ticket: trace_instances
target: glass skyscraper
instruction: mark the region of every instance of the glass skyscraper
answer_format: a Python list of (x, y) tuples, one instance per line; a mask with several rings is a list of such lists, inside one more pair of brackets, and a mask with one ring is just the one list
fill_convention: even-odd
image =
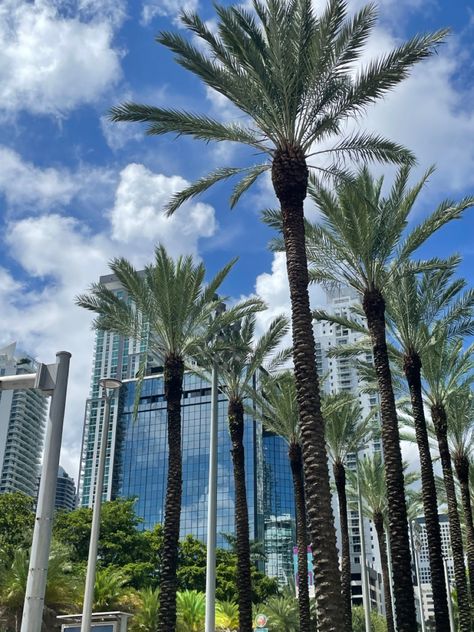
[[(166, 404), (163, 389), (163, 376), (152, 376), (144, 379), (136, 421), (133, 414), (136, 380), (126, 381), (122, 389), (117, 422), (114, 471), (112, 482), (112, 497), (137, 497), (136, 512), (143, 520), (145, 529), (164, 521), (167, 467), (168, 462)], [(190, 533), (205, 542), (207, 531), (207, 506), (210, 432), (211, 392), (210, 384), (195, 374), (185, 373), (182, 406), (182, 436), (183, 488), (181, 522), (181, 538)], [(246, 416), (244, 437), (247, 493), (249, 512), (250, 538), (261, 542), (264, 538), (264, 503), (263, 499), (264, 477), (261, 424)], [(227, 400), (223, 394), (219, 396), (218, 436), (218, 486), (217, 519), (218, 546), (224, 546), (226, 542), (222, 534), (234, 534), (234, 487), (230, 439), (227, 427)]]

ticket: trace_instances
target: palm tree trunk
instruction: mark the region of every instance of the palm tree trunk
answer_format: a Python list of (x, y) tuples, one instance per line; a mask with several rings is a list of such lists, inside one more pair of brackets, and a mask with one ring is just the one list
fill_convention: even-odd
[(386, 344), (385, 303), (381, 292), (375, 288), (364, 293), (363, 306), (372, 343), (374, 364), (376, 372), (381, 401), (381, 430), (388, 503), (389, 535), (392, 555), (393, 581), (396, 621), (398, 632), (412, 632), (417, 629), (415, 604), (412, 577), (410, 548), (404, 486), (404, 479), (397, 414), (395, 404), (388, 353)]
[(461, 496), (466, 529), (467, 554), (468, 564), (468, 573), (470, 585), (471, 603), (474, 603), (474, 528), (471, 501), (470, 497), (469, 474), (470, 465), (469, 460), (466, 456), (460, 456), (454, 459), (456, 472), (461, 488)]
[(306, 518), (306, 510), (305, 495), (303, 477), (303, 464), (301, 446), (293, 443), (289, 445), (289, 456), (292, 473), (296, 510), (297, 543), (298, 553), (298, 599), (300, 626), (300, 632), (311, 632), (311, 620), (309, 596), (308, 581), (308, 573), (307, 554), (308, 540)]
[(437, 437), (438, 447), (442, 465), (444, 483), (446, 492), (448, 511), (451, 545), (454, 567), (454, 572), (457, 594), (458, 605), (459, 627), (460, 632), (471, 632), (471, 615), (465, 568), (462, 535), (459, 516), (450, 454), (447, 436), (447, 418), (445, 408), (441, 405), (435, 405), (430, 408)]
[(176, 629), (176, 604), (178, 549), (180, 525), (182, 486), (181, 422), (181, 403), (184, 368), (184, 364), (181, 358), (172, 356), (165, 359), (164, 368), (164, 391), (167, 404), (167, 421), (168, 443), (169, 452), (164, 524), (163, 529), (163, 544), (161, 556), (161, 569), (159, 619), (157, 632), (168, 632)]
[(333, 464), (333, 470), (338, 499), (340, 518), (341, 540), (341, 554), (342, 558), (341, 569), (341, 581), (344, 606), (345, 628), (346, 632), (352, 632), (352, 610), (351, 587), (351, 571), (350, 548), (347, 509), (346, 486), (346, 475), (344, 466), (342, 462), (335, 461)]
[(283, 228), (292, 313), (293, 356), (301, 430), (305, 485), (310, 532), (313, 547), (315, 587), (318, 627), (321, 632), (340, 632), (343, 628), (343, 610), (336, 538), (332, 508), (327, 455), (325, 446), (324, 421), (321, 412), (318, 378), (315, 360), (315, 346), (308, 292), (308, 270), (306, 253), (303, 203), (307, 192), (308, 170), (302, 150), (289, 147), (275, 151), (272, 167), (272, 179), (275, 192), (281, 204)]
[(236, 538), (237, 568), (237, 585), (239, 613), (239, 632), (252, 632), (252, 598), (249, 527), (245, 474), (245, 460), (243, 440), (244, 432), (244, 408), (241, 400), (230, 398), (228, 405), (228, 421), (232, 447), (231, 451), (233, 463), (233, 467), (235, 491), (235, 516)]
[(441, 535), (438, 517), (438, 507), (434, 475), (423, 403), (421, 376), (421, 360), (418, 354), (405, 355), (404, 362), (404, 370), (410, 393), (415, 430), (420, 459), (423, 505), (427, 535), (432, 588), (436, 632), (442, 632), (449, 629), (449, 616), (446, 587), (442, 554)]
[[(384, 596), (387, 628), (387, 632), (395, 632), (392, 605), (389, 571), (384, 525), (383, 516), (379, 513), (375, 513), (373, 516), (373, 520), (378, 540), (380, 560), (381, 560), (382, 572), (384, 591)], [(445, 630), (449, 630), (449, 621), (448, 626)]]

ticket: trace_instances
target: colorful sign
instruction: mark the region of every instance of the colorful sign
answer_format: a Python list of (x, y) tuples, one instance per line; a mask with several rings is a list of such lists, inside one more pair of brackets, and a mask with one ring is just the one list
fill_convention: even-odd
[(257, 628), (262, 629), (264, 629), (268, 621), (268, 619), (266, 615), (262, 614), (258, 614), (255, 620)]
[[(315, 596), (314, 580), (313, 567), (313, 559), (312, 550), (309, 545), (307, 549), (308, 581), (309, 593), (310, 598), (314, 598)], [(293, 551), (294, 574), (296, 590), (298, 596), (298, 548), (294, 546)]]

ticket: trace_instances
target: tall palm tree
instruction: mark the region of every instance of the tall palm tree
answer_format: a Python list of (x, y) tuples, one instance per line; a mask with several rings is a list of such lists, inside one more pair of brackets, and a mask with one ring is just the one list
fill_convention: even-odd
[[(398, 632), (409, 632), (416, 628), (416, 616), (411, 573), (411, 562), (404, 491), (403, 471), (398, 424), (386, 336), (385, 307), (385, 289), (393, 277), (399, 275), (401, 269), (413, 272), (440, 267), (441, 261), (437, 259), (409, 263), (409, 257), (438, 229), (452, 219), (460, 217), (464, 209), (474, 204), (474, 198), (466, 198), (458, 203), (444, 201), (431, 215), (410, 231), (406, 232), (408, 215), (432, 170), (428, 171), (421, 180), (412, 187), (408, 187), (409, 167), (400, 168), (390, 191), (384, 197), (382, 193), (384, 178), (374, 179), (364, 166), (350, 182), (340, 182), (333, 192), (319, 184), (312, 188), (312, 197), (321, 211), (321, 222), (309, 226), (307, 244), (312, 281), (351, 286), (359, 293), (371, 341), (373, 360), (381, 399), (382, 439), (388, 499), (390, 544), (393, 554), (394, 596)], [(315, 316), (326, 317), (319, 312)]]
[(471, 628), (471, 612), (466, 577), (462, 536), (448, 437), (448, 410), (449, 400), (453, 393), (468, 386), (473, 381), (474, 361), (474, 344), (464, 350), (462, 341), (449, 341), (442, 331), (439, 331), (436, 340), (424, 353), (422, 357), (425, 397), (430, 409), (437, 440), (443, 475), (448, 511), (451, 545), (458, 602), (459, 622), (460, 632), (468, 632)]
[(474, 529), (471, 500), (470, 477), (470, 471), (472, 467), (472, 461), (474, 434), (474, 396), (470, 388), (455, 390), (449, 397), (446, 405), (448, 424), (448, 437), (451, 455), (460, 487), (466, 534), (468, 569), (468, 574), (470, 585), (471, 601), (474, 600)]
[[(388, 563), (385, 531), (388, 521), (388, 502), (386, 484), (385, 468), (380, 454), (376, 453), (372, 456), (363, 458), (358, 461), (357, 472), (350, 470), (348, 474), (349, 484), (348, 495), (351, 502), (356, 502), (360, 492), (362, 500), (362, 506), (364, 515), (373, 522), (377, 535), (382, 571), (384, 591), (384, 597), (388, 632), (394, 632), (395, 628), (393, 615), (390, 582), (390, 575)], [(407, 486), (406, 494), (410, 499), (410, 505), (414, 505), (418, 511), (419, 504), (411, 502), (414, 500), (413, 493), (408, 486), (416, 480), (417, 474), (410, 474), (405, 477), (405, 482)]]
[(348, 455), (356, 453), (366, 445), (372, 431), (372, 421), (373, 415), (364, 416), (362, 408), (357, 397), (347, 393), (342, 392), (325, 396), (322, 401), (322, 409), (326, 424), (326, 441), (329, 457), (332, 464), (335, 484), (338, 498), (341, 534), (341, 580), (345, 611), (345, 631), (352, 631), (351, 567), (349, 533), (346, 490), (346, 460)]
[(216, 358), (220, 381), (219, 388), (228, 398), (228, 424), (232, 447), (231, 451), (233, 466), (235, 497), (235, 517), (237, 564), (237, 598), (239, 609), (240, 632), (252, 632), (252, 595), (248, 508), (245, 473), (245, 454), (244, 445), (245, 415), (244, 410), (246, 398), (254, 391), (259, 378), (259, 372), (269, 357), (274, 356), (268, 365), (269, 369), (276, 367), (289, 356), (287, 352), (275, 353), (288, 329), (288, 319), (283, 316), (276, 317), (269, 326), (268, 330), (259, 337), (256, 337), (256, 319), (253, 313), (232, 327), (227, 327), (223, 332), (220, 352)]
[(181, 403), (183, 378), (186, 365), (191, 368), (190, 359), (201, 350), (212, 331), (217, 331), (252, 310), (262, 308), (258, 301), (248, 301), (215, 316), (218, 304), (216, 292), (232, 267), (234, 262), (227, 265), (205, 286), (205, 265), (193, 261), (192, 256), (180, 257), (175, 261), (170, 257), (163, 246), (157, 246), (153, 264), (146, 266), (143, 272), (139, 272), (125, 259), (114, 259), (110, 266), (127, 296), (120, 297), (102, 284), (94, 284), (89, 293), (78, 297), (77, 304), (98, 314), (93, 325), (98, 329), (112, 332), (144, 343), (147, 349), (140, 363), (136, 402), (137, 410), (141, 383), (145, 373), (147, 355), (153, 355), (163, 368), (164, 390), (167, 406), (168, 447), (169, 451), (161, 566), (159, 632), (174, 630), (176, 623), (176, 605), (178, 546), (180, 526), (182, 483), (181, 424)]
[[(182, 13), (182, 22), (192, 37), (200, 40), (199, 45), (177, 33), (161, 33), (157, 40), (175, 53), (178, 62), (212, 89), (225, 97), (245, 115), (244, 123), (228, 123), (215, 120), (208, 115), (129, 103), (111, 109), (111, 120), (146, 122), (149, 134), (158, 135), (169, 133), (189, 135), (200, 140), (239, 143), (266, 157), (264, 163), (242, 168), (221, 168), (202, 178), (174, 197), (167, 209), (171, 214), (185, 201), (205, 191), (215, 183), (236, 176), (243, 176), (235, 187), (231, 200), (232, 206), (263, 173), (271, 171), (273, 187), (281, 205), (291, 302), (295, 373), (300, 411), (306, 486), (308, 491), (311, 534), (313, 543), (319, 625), (322, 632), (340, 630), (342, 626), (338, 562), (332, 512), (327, 459), (324, 448), (324, 425), (318, 396), (314, 338), (309, 303), (303, 202), (306, 196), (310, 168), (322, 175), (340, 175), (340, 162), (348, 158), (398, 162), (414, 160), (412, 155), (398, 145), (379, 136), (363, 132), (340, 138), (345, 122), (362, 114), (366, 106), (372, 104), (407, 77), (414, 64), (430, 56), (447, 31), (416, 37), (361, 69), (358, 64), (367, 40), (376, 22), (375, 5), (368, 5), (349, 18), (346, 0), (330, 0), (321, 15), (316, 15), (311, 0), (252, 0), (253, 13), (242, 6), (217, 7), (217, 33), (196, 14)], [(329, 150), (326, 142), (339, 136)]]
[[(438, 506), (433, 468), (423, 402), (421, 370), (422, 366), (421, 357), (424, 351), (436, 338), (432, 331), (441, 328), (450, 337), (474, 333), (473, 320), (474, 290), (469, 290), (461, 294), (467, 284), (463, 279), (453, 280), (453, 265), (457, 263), (457, 257), (446, 262), (446, 269), (425, 272), (420, 275), (396, 273), (384, 287), (384, 295), (386, 302), (386, 315), (391, 353), (398, 362), (405, 376), (409, 389), (413, 421), (420, 458), (423, 503), (427, 534), (436, 629), (441, 632), (449, 627), (449, 616), (441, 546), (441, 537), (438, 516)], [(361, 333), (369, 333), (357, 317), (361, 310), (355, 309), (355, 318), (328, 315), (330, 322), (352, 328)], [(362, 350), (366, 351), (370, 341), (364, 338), (360, 343), (336, 349), (338, 355), (358, 355)]]
[(311, 617), (308, 584), (307, 546), (309, 542), (308, 537), (301, 443), (296, 387), (294, 374), (289, 371), (285, 371), (275, 376), (268, 376), (263, 380), (261, 396), (256, 396), (257, 407), (255, 413), (262, 422), (266, 429), (282, 437), (288, 443), (288, 453), (292, 474), (296, 511), (297, 540), (298, 556), (298, 600), (300, 627), (300, 632), (311, 632)]

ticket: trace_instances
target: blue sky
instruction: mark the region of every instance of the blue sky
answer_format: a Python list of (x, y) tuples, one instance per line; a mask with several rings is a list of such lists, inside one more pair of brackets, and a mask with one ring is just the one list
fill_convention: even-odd
[[(2, 319), (0, 345), (14, 340), (44, 361), (52, 362), (56, 349), (72, 350), (72, 377), (65, 430), (64, 465), (76, 476), (84, 405), (88, 392), (93, 339), (89, 315), (73, 305), (74, 296), (107, 271), (107, 262), (112, 256), (125, 255), (138, 266), (150, 259), (155, 242), (162, 241), (174, 255), (184, 252), (201, 256), (212, 273), (236, 254), (240, 259), (225, 289), (232, 297), (256, 292), (269, 302), (269, 316), (289, 309), (283, 256), (274, 256), (265, 248), (271, 233), (258, 221), (259, 210), (275, 203), (268, 180), (263, 180), (232, 212), (228, 208), (229, 186), (223, 185), (179, 211), (172, 220), (165, 220), (159, 210), (173, 192), (221, 163), (232, 166), (253, 159), (246, 152), (229, 146), (210, 146), (188, 139), (145, 137), (140, 126), (111, 125), (104, 117), (108, 108), (126, 99), (207, 112), (219, 118), (234, 120), (238, 114), (223, 99), (208, 91), (174, 62), (168, 52), (153, 41), (160, 29), (177, 29), (176, 15), (183, 3), (175, 0), (4, 0), (0, 5), (0, 300)], [(418, 67), (410, 78), (381, 103), (370, 110), (360, 126), (383, 133), (411, 148), (419, 158), (418, 176), (433, 162), (439, 166), (415, 210), (415, 222), (446, 197), (459, 198), (474, 191), (474, 12), (468, 0), (380, 0), (380, 20), (367, 49), (367, 59), (390, 48), (416, 32), (450, 26), (453, 34), (435, 57)], [(421, 254), (445, 256), (456, 250), (464, 256), (461, 272), (472, 283), (474, 275), (474, 210), (431, 240)], [(213, 5), (205, 0), (186, 0), (187, 8), (197, 8), (205, 19), (213, 20)], [(360, 0), (349, 0), (351, 11), (363, 4)], [(313, 290), (313, 301), (321, 299), (321, 291)]]

